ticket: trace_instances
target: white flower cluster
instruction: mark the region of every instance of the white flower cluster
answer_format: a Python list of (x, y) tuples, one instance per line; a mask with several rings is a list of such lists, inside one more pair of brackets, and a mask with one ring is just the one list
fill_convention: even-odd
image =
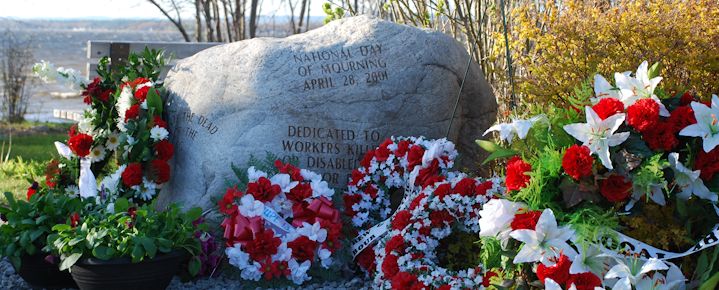
[[(503, 186), (503, 180), (497, 177), (486, 180), (470, 178), (460, 173), (449, 173), (446, 181), (438, 182), (425, 188), (411, 201), (410, 205), (404, 204), (401, 208), (409, 208), (410, 218), (408, 225), (401, 229), (393, 229), (374, 247), (377, 267), (374, 278), (375, 287), (382, 289), (392, 289), (391, 280), (383, 271), (382, 265), (389, 254), (397, 256), (397, 264), (400, 272), (408, 272), (417, 276), (418, 281), (431, 288), (437, 288), (444, 285), (449, 285), (451, 289), (483, 289), (482, 283), (484, 272), (481, 265), (473, 268), (456, 271), (449, 270), (438, 265), (436, 252), (439, 248), (439, 241), (451, 234), (454, 229), (477, 234), (480, 230), (478, 221), (476, 217), (484, 204), (491, 200), (495, 196), (503, 195), (506, 190)], [(388, 253), (387, 244), (391, 239), (401, 237), (404, 242), (403, 250)], [(444, 211), (451, 218), (452, 222), (444, 221), (440, 224), (433, 224), (431, 214)], [(443, 197), (437, 197), (438, 189), (443, 190), (449, 186), (449, 191), (442, 193)], [(472, 188), (467, 192), (458, 192), (460, 182), (465, 189)], [(429, 235), (421, 233), (429, 229)]]
[(57, 68), (51, 63), (41, 60), (41, 62), (34, 64), (32, 69), (33, 73), (45, 83), (50, 83), (59, 82), (75, 91), (80, 90), (86, 82), (79, 72), (73, 69), (61, 67)]

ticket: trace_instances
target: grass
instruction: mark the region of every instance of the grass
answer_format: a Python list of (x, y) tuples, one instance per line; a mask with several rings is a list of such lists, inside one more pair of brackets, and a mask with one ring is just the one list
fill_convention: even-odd
[[(0, 161), (0, 192), (10, 192), (19, 198), (23, 198), (29, 185), (29, 180), (44, 181), (44, 169), (46, 162), (58, 155), (54, 146), (55, 141), (66, 142), (69, 124), (40, 123), (36, 122), (24, 122), (18, 124), (0, 123), (0, 142), (2, 154)], [(12, 132), (12, 145), (8, 156), (8, 148), (10, 141), (10, 132)], [(4, 197), (0, 197), (0, 203), (4, 203)], [(7, 155), (7, 162), (3, 162)]]

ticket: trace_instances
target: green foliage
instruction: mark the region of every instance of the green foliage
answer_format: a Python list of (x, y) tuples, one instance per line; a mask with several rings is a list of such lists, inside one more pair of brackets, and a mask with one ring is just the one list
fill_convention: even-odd
[(45, 245), (47, 236), (51, 233), (51, 229), (55, 224), (64, 222), (74, 212), (80, 211), (82, 207), (80, 200), (64, 194), (58, 194), (40, 189), (30, 200), (16, 199), (12, 193), (6, 191), (4, 195), (8, 205), (0, 207), (0, 213), (8, 220), (5, 225), (0, 226), (0, 256), (8, 257), (15, 267), (20, 267), (20, 257), (25, 254), (30, 255), (37, 254)]
[[(61, 270), (68, 269), (81, 258), (93, 257), (104, 260), (125, 257), (130, 258), (135, 263), (152, 258), (161, 253), (168, 253), (175, 250), (184, 250), (195, 257), (200, 251), (200, 246), (198, 240), (194, 238), (195, 229), (192, 223), (201, 216), (201, 208), (195, 208), (183, 213), (178, 206), (173, 205), (161, 212), (154, 209), (153, 205), (147, 205), (137, 208), (128, 208), (129, 203), (120, 201), (115, 206), (116, 213), (103, 215), (99, 213), (81, 215), (79, 224), (73, 228), (71, 224), (64, 223), (55, 225), (52, 229), (53, 233), (48, 236), (47, 249), (60, 255), (62, 261)], [(200, 270), (194, 265), (190, 270)]]
[(344, 16), (345, 12), (344, 8), (338, 7), (332, 8), (332, 4), (328, 2), (324, 2), (322, 7), (324, 12), (326, 15), (324, 22), (326, 24), (332, 21), (340, 19)]
[(531, 209), (538, 210), (546, 208), (557, 208), (556, 199), (560, 192), (558, 186), (562, 168), (562, 156), (561, 152), (551, 147), (546, 147), (538, 152), (536, 156), (529, 158), (528, 163), (532, 165), (532, 170), (529, 174), (531, 177), (531, 181), (528, 186), (522, 189), (511, 197), (512, 200), (525, 202)]
[(664, 192), (669, 192), (666, 179), (664, 177), (664, 169), (670, 166), (667, 160), (662, 158), (664, 154), (657, 154), (644, 160), (640, 168), (636, 170), (633, 178), (634, 190), (640, 189), (645, 193), (651, 193), (654, 187), (661, 187)]

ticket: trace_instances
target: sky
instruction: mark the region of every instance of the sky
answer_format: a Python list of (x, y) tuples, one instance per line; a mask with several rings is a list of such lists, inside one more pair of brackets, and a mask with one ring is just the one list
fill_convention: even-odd
[[(87, 18), (116, 18), (139, 19), (164, 19), (163, 15), (156, 7), (145, 0), (0, 0), (0, 17), (6, 17), (28, 19), (64, 19)], [(261, 15), (288, 15), (289, 11), (287, 3), (288, 0), (260, 0), (262, 4)], [(321, 7), (325, 0), (311, 0), (310, 16), (324, 16)], [(195, 8), (188, 6), (187, 13), (183, 17), (192, 18)]]

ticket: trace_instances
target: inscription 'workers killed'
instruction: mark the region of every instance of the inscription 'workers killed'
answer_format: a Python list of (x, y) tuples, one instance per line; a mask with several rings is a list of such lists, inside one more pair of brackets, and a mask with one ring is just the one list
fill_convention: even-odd
[(294, 62), (298, 65), (297, 74), (301, 77), (303, 82), (302, 86), (304, 91), (318, 90), (349, 86), (355, 86), (363, 84), (370, 85), (376, 84), (388, 80), (389, 76), (386, 69), (388, 64), (382, 57), (384, 47), (380, 44), (365, 45), (331, 50), (326, 50), (296, 54), (293, 55)]
[[(314, 171), (320, 169), (323, 173), (323, 179), (331, 183), (336, 184), (345, 182), (349, 176), (346, 172), (358, 167), (364, 154), (375, 147), (383, 137), (380, 132), (372, 130), (360, 130), (333, 128), (314, 127), (298, 125), (288, 125), (286, 138), (281, 139), (282, 151), (281, 159), (285, 162), (298, 162), (300, 166)], [(340, 171), (346, 173), (340, 175)]]

